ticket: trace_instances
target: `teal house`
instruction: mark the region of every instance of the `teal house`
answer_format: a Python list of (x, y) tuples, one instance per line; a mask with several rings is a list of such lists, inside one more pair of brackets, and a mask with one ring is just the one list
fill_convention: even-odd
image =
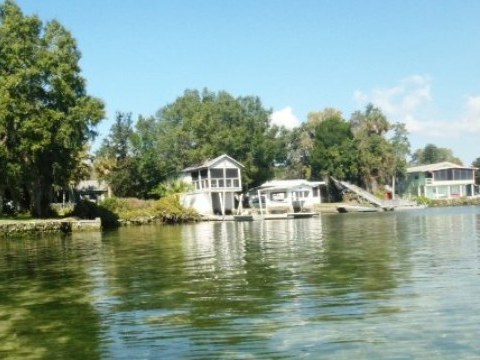
[(439, 163), (411, 167), (407, 169), (407, 178), (405, 192), (407, 195), (420, 196), (424, 196), (431, 199), (447, 199), (461, 197), (470, 197), (478, 194), (478, 185), (475, 184), (475, 172), (477, 168), (459, 165), (449, 162), (441, 162)]

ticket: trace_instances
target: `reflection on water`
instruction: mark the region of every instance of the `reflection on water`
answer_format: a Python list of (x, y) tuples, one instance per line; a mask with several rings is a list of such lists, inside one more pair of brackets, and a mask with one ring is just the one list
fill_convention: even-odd
[(77, 235), (73, 240), (62, 237), (38, 237), (34, 239), (19, 238), (12, 240), (1, 240), (0, 252), (0, 358), (38, 359), (65, 358), (73, 359), (90, 358), (94, 359), (99, 357), (99, 339), (101, 326), (98, 313), (93, 305), (90, 290), (94, 281), (89, 275), (87, 269), (93, 260), (101, 243), (101, 235), (90, 234), (87, 238)]
[(4, 240), (0, 248), (0, 358), (60, 359), (69, 358), (95, 359), (100, 358), (140, 359), (177, 358), (350, 358), (477, 358), (480, 353), (477, 328), (480, 321), (479, 245), (480, 237), (480, 211), (475, 206), (399, 213), (331, 215), (312, 219), (279, 220), (238, 223), (233, 222), (203, 223), (173, 227), (152, 226), (125, 228), (113, 232), (80, 234), (69, 237), (57, 236)]

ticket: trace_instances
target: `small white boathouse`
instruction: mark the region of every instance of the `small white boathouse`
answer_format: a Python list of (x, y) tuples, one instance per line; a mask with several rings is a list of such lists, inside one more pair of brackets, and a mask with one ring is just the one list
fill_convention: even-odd
[(301, 179), (296, 179), (292, 180), (275, 180), (269, 181), (256, 188), (249, 191), (249, 197), (251, 206), (259, 208), (267, 213), (278, 213), (283, 212), (296, 213), (308, 210), (312, 210), (315, 204), (321, 203), (321, 194), (320, 187), (326, 182), (318, 181), (309, 181)]
[(230, 156), (224, 154), (214, 159), (208, 160), (200, 165), (184, 169), (182, 173), (182, 179), (184, 182), (192, 185), (192, 191), (183, 195), (181, 201), (183, 206), (192, 208), (203, 215), (223, 215), (232, 214), (236, 207), (236, 199), (242, 190), (241, 171), (244, 166)]

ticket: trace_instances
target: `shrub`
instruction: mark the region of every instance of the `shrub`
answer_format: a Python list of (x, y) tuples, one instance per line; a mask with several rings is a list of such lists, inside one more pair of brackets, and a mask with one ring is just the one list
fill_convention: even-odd
[(98, 205), (96, 203), (86, 200), (82, 200), (75, 205), (72, 215), (78, 217), (82, 219), (94, 219), (98, 217), (101, 217), (102, 226), (107, 227), (115, 227), (119, 225), (118, 219), (118, 215), (104, 206)]
[(180, 203), (179, 198), (176, 194), (171, 196), (165, 197), (155, 202), (154, 209), (155, 207), (155, 212), (159, 215), (164, 223), (177, 223), (193, 221), (197, 221), (201, 218), (196, 211), (192, 209), (183, 207)]
[(419, 205), (431, 206), (433, 201), (433, 200), (427, 197), (423, 196), (416, 196), (412, 198), (414, 199), (413, 200)]
[(153, 221), (160, 221), (166, 223), (178, 223), (182, 222), (195, 221), (199, 220), (199, 216), (194, 210), (184, 208), (179, 201), (178, 196), (172, 195), (156, 201), (152, 200), (143, 200), (135, 198), (109, 198), (102, 202), (100, 206), (117, 215), (119, 219), (129, 222), (143, 223)]

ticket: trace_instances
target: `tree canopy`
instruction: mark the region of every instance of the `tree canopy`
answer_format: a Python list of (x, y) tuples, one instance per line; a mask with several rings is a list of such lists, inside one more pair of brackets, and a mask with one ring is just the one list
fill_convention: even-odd
[(79, 64), (80, 54), (74, 38), (58, 21), (51, 21), (44, 24), (37, 16), (25, 16), (15, 2), (7, 0), (0, 7), (0, 166), (5, 178), (0, 187), (0, 197), (4, 198), (6, 192), (18, 204), (29, 207), (33, 215), (42, 217), (48, 215), (53, 185), (64, 186), (70, 181), (78, 162), (79, 155), (88, 141), (95, 135), (92, 128), (104, 117), (103, 102), (86, 94), (85, 80), (81, 75)]
[[(154, 117), (139, 117), (134, 129), (131, 128), (131, 122), (125, 123), (120, 120), (126, 116), (117, 113), (116, 123), (112, 126), (109, 136), (97, 153), (96, 167), (111, 184), (114, 194), (121, 196), (134, 196), (147, 197), (157, 194), (158, 185), (177, 175), (183, 169), (226, 153), (242, 163), (245, 167), (243, 183), (249, 186), (255, 186), (272, 177), (275, 163), (284, 153), (282, 130), (270, 124), (270, 110), (264, 109), (258, 97), (249, 96), (236, 98), (224, 91), (216, 93), (205, 89), (201, 92), (196, 90), (187, 90), (172, 103), (161, 108)], [(122, 142), (115, 141), (121, 135)], [(119, 150), (128, 148), (127, 152)]]
[(413, 153), (412, 158), (411, 165), (420, 165), (431, 164), (446, 161), (454, 163), (459, 165), (463, 165), (462, 160), (455, 156), (452, 150), (447, 148), (438, 147), (433, 144), (428, 144), (422, 149), (418, 149)]

